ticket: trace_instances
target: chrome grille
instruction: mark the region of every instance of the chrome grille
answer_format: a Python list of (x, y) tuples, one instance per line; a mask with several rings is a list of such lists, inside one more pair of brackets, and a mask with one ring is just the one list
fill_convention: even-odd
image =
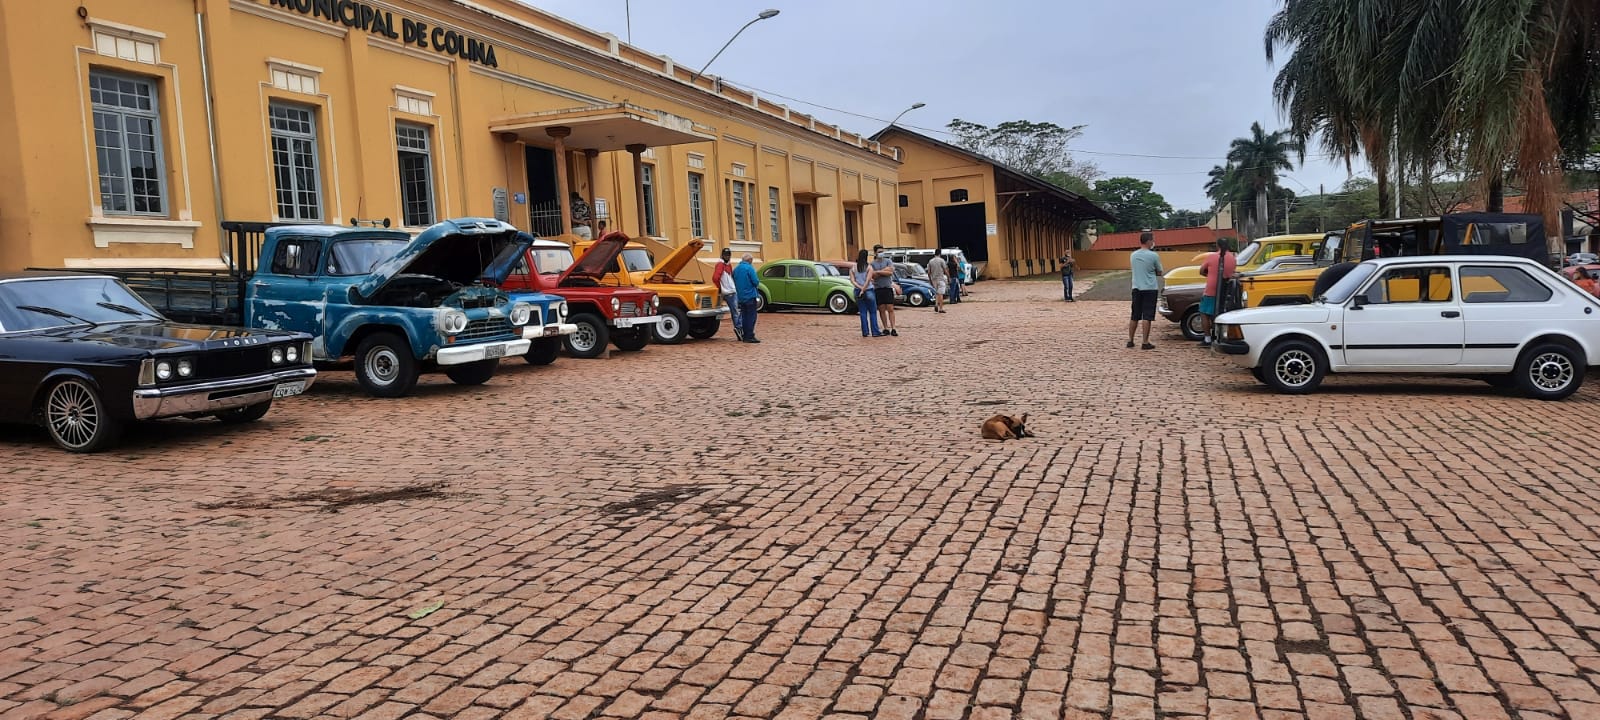
[(620, 306), (619, 314), (625, 316), (629, 316), (640, 315), (639, 306), (637, 303), (630, 301), (623, 301)]
[(708, 296), (701, 296), (699, 299), (699, 309), (710, 309), (712, 306), (712, 298)]
[(503, 317), (496, 317), (470, 321), (465, 330), (455, 336), (455, 343), (484, 339), (511, 334), (512, 330), (509, 320)]

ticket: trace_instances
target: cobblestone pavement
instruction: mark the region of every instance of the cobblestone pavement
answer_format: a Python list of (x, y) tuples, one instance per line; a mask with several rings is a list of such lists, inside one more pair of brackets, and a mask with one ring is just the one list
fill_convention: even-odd
[[(1276, 397), (1160, 324), (1155, 352), (1122, 350), (1123, 303), (1059, 303), (1056, 282), (984, 282), (946, 315), (901, 310), (901, 338), (860, 339), (852, 318), (789, 312), (760, 318), (761, 346), (712, 341), (537, 368), (508, 361), (488, 387), (463, 389), (429, 377), (407, 401), (368, 400), (341, 371), (248, 429), (184, 421), (149, 426), (110, 454), (78, 458), (52, 450), (38, 432), (6, 429), (0, 452), (0, 717), (746, 717), (1005, 718), (1600, 718), (1600, 493), (1593, 441), (1600, 391), (1588, 389), (1563, 404), (1528, 401), (1464, 380), (1334, 378), (1311, 398)], [(1000, 409), (1027, 412), (1038, 439), (1000, 444), (977, 439), (979, 420)]]

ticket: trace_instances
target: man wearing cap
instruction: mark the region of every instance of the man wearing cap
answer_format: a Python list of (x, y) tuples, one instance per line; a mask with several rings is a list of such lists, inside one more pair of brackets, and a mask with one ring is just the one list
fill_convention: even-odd
[(878, 308), (880, 323), (886, 335), (899, 336), (895, 324), (894, 297), (894, 272), (892, 259), (883, 253), (883, 246), (878, 244), (873, 247), (874, 258), (871, 263), (874, 293)]
[(731, 262), (732, 253), (731, 248), (726, 247), (721, 250), (720, 260), (714, 268), (712, 276), (712, 284), (717, 286), (722, 300), (726, 303), (729, 310), (729, 320), (732, 325), (735, 337), (740, 341), (744, 340), (743, 329), (740, 324), (739, 305), (736, 286), (733, 276), (733, 269)]

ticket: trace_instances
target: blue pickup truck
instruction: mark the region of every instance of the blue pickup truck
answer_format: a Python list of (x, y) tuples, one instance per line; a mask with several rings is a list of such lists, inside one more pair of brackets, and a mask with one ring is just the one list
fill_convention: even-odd
[(456, 384), (485, 384), (494, 374), (501, 358), (524, 355), (536, 339), (572, 333), (572, 326), (562, 322), (566, 306), (560, 297), (541, 293), (518, 293), (515, 300), (492, 285), (486, 271), (526, 252), (527, 236), (508, 224), (490, 219), (468, 218), (440, 222), (413, 238), (405, 232), (380, 228), (293, 224), (224, 223), (233, 253), (228, 271), (155, 270), (108, 270), (169, 317), (188, 321), (310, 333), (313, 359), (324, 366), (352, 358), (357, 382), (373, 397), (401, 397), (411, 392), (421, 372), (442, 371)]

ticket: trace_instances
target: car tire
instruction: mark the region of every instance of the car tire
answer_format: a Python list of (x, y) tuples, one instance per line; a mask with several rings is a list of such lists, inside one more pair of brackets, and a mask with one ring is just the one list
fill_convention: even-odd
[(612, 343), (621, 350), (628, 352), (637, 352), (648, 346), (651, 340), (651, 331), (639, 328), (633, 328), (628, 330), (620, 330), (612, 334)]
[(1186, 339), (1193, 341), (1199, 341), (1205, 339), (1206, 333), (1199, 328), (1204, 318), (1198, 311), (1198, 308), (1190, 308), (1180, 319), (1179, 324), (1181, 332)]
[(227, 410), (216, 414), (215, 417), (224, 424), (240, 424), (252, 422), (259, 420), (267, 414), (273, 402), (269, 400), (244, 407)]
[(695, 339), (708, 339), (715, 336), (720, 328), (720, 319), (715, 318), (707, 319), (691, 319), (688, 328), (688, 335)]
[(119, 438), (123, 429), (123, 422), (108, 414), (108, 409), (98, 390), (88, 381), (78, 378), (67, 378), (51, 386), (42, 396), (40, 411), (46, 430), (57, 446), (70, 452), (93, 453), (107, 448)]
[(1309, 341), (1290, 339), (1275, 343), (1263, 353), (1260, 363), (1264, 383), (1280, 393), (1291, 394), (1305, 394), (1314, 391), (1320, 384), (1326, 373), (1326, 360), (1321, 350)]
[(835, 292), (828, 295), (826, 302), (826, 306), (829, 311), (834, 314), (839, 315), (847, 314), (853, 311), (853, 305), (848, 295), (842, 292)]
[(919, 308), (929, 305), (929, 299), (922, 292), (913, 292), (907, 294), (907, 302), (909, 306)]
[(1267, 384), (1266, 376), (1265, 376), (1263, 368), (1258, 366), (1250, 369), (1252, 376), (1259, 382), (1263, 384)]
[(1348, 262), (1341, 262), (1330, 266), (1317, 276), (1312, 289), (1311, 298), (1314, 299), (1322, 296), (1335, 284), (1355, 268), (1358, 263)]
[(652, 326), (651, 333), (655, 341), (664, 344), (679, 344), (685, 339), (688, 328), (688, 321), (687, 314), (684, 310), (674, 307), (663, 307), (659, 309), (660, 321)]
[(1570, 396), (1580, 388), (1584, 379), (1585, 359), (1580, 352), (1565, 344), (1544, 341), (1524, 351), (1519, 358), (1514, 374), (1519, 389), (1530, 398), (1545, 400), (1560, 400)]
[(567, 352), (574, 357), (587, 359), (599, 357), (605, 350), (610, 341), (609, 328), (599, 316), (591, 313), (578, 313), (569, 317), (569, 322), (577, 326), (576, 331), (562, 339)]
[(562, 346), (561, 340), (553, 338), (541, 338), (533, 342), (528, 352), (523, 357), (528, 364), (535, 365), (548, 365), (554, 362), (559, 354)]
[(485, 384), (492, 378), (498, 369), (499, 359), (495, 358), (446, 367), (444, 373), (454, 384), (471, 386)]
[(410, 347), (403, 337), (391, 332), (378, 332), (368, 336), (359, 344), (355, 356), (355, 371), (357, 382), (369, 395), (385, 398), (395, 398), (407, 395), (414, 387), (418, 379), (419, 371), (416, 360), (412, 356)]
[(770, 303), (765, 293), (763, 292), (758, 292), (758, 296), (756, 300), (756, 312), (760, 313), (765, 312), (770, 312), (775, 311), (775, 307)]

